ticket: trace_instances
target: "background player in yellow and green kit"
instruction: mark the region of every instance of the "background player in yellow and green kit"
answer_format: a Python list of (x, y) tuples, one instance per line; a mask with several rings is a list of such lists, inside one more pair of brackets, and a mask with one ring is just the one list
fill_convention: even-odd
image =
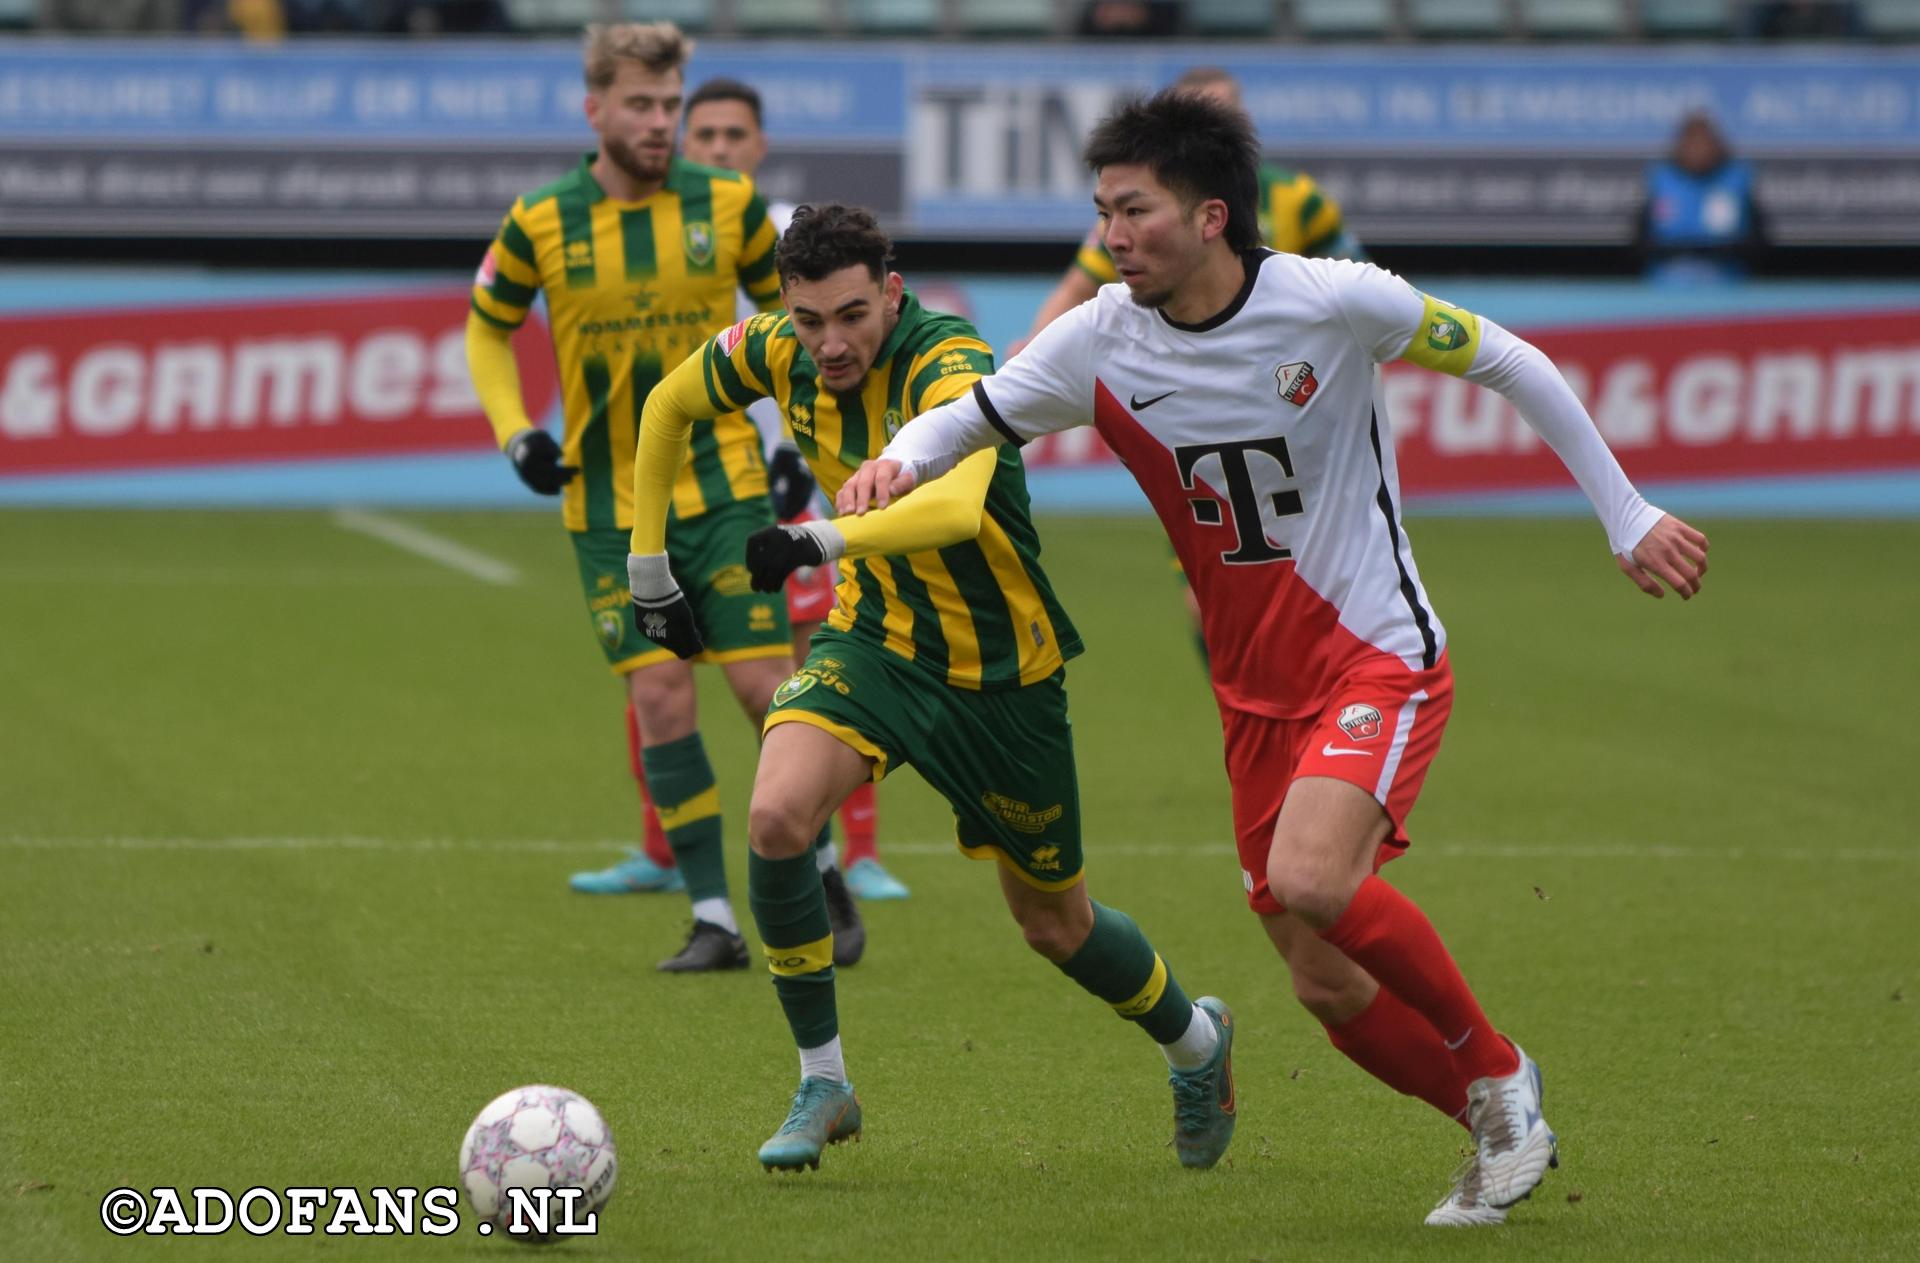
[[(1018, 454), (985, 451), (933, 497), (839, 527), (825, 520), (766, 528), (750, 539), (746, 556), (756, 589), (775, 592), (796, 567), (841, 561), (839, 604), (799, 671), (781, 686), (769, 714), (750, 813), (749, 899), (802, 1066), (788, 1119), (758, 1152), (768, 1169), (817, 1166), (823, 1147), (859, 1133), (862, 1119), (841, 1052), (828, 908), (809, 846), (835, 807), (857, 786), (910, 762), (951, 804), (963, 853), (997, 861), (1001, 890), (1029, 945), (1161, 1044), (1171, 1066), (1180, 1161), (1210, 1167), (1224, 1152), (1234, 1124), (1230, 1012), (1211, 997), (1194, 1004), (1129, 917), (1090, 901), (1082, 873), (1078, 792), (1064, 684), (1064, 663), (1082, 648), (1042, 569)], [(642, 630), (686, 657), (702, 648), (694, 615), (668, 567), (666, 499), (689, 432), (701, 420), (770, 396), (829, 494), (916, 415), (965, 393), (993, 365), (990, 351), (965, 320), (924, 310), (887, 266), (891, 245), (867, 212), (836, 205), (797, 210), (777, 256), (787, 317), (761, 315), (726, 330), (673, 372), (647, 402), (635, 470), (636, 509), (629, 577)]]
[[(688, 666), (647, 640), (634, 627), (623, 566), (633, 521), (631, 468), (642, 406), (663, 375), (735, 317), (735, 291), (743, 286), (765, 307), (778, 303), (773, 231), (763, 202), (741, 175), (682, 161), (674, 151), (689, 42), (669, 23), (588, 27), (585, 55), (586, 115), (600, 143), (573, 172), (516, 200), (488, 252), (474, 286), (467, 335), (470, 369), (487, 415), (520, 476), (534, 491), (561, 496), (594, 631), (614, 672), (624, 678), (639, 738), (644, 776), (693, 905), (694, 927), (683, 951), (660, 965), (675, 972), (746, 967), (748, 954), (728, 897), (717, 790), (697, 725), (694, 681)], [(740, 559), (746, 536), (773, 521), (760, 437), (745, 415), (733, 410), (704, 420), (693, 433), (668, 501), (668, 551), (694, 602), (709, 646), (702, 659), (720, 665), (735, 696), (756, 726), (792, 662), (785, 606), (753, 592)], [(525, 413), (509, 343), (538, 294), (545, 297), (563, 389), (565, 442), (558, 444)]]

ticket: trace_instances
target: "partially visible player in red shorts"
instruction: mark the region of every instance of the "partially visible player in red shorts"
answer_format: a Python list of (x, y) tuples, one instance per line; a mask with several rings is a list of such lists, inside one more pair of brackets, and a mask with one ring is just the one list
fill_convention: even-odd
[(1372, 865), (1374, 872), (1403, 853), (1408, 843), (1405, 821), (1423, 784), (1451, 710), (1453, 685), (1450, 667), (1443, 653), (1434, 668), (1410, 671), (1397, 663), (1354, 670), (1335, 684), (1321, 710), (1295, 718), (1277, 718), (1243, 710), (1221, 709), (1236, 840), (1249, 907), (1269, 917), (1285, 911), (1268, 885), (1269, 856), (1282, 806), (1296, 779), (1320, 776), (1352, 784), (1378, 801), (1391, 825), (1390, 835), (1377, 846)]

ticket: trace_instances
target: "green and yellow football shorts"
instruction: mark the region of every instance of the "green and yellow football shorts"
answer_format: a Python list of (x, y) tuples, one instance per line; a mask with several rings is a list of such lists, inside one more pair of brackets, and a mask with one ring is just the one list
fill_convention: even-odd
[(1026, 883), (1043, 890), (1063, 890), (1080, 881), (1083, 863), (1076, 768), (1063, 671), (1028, 686), (980, 692), (949, 686), (878, 646), (827, 628), (815, 634), (806, 662), (775, 693), (765, 724), (805, 723), (824, 730), (875, 761), (874, 780), (909, 764), (953, 807), (958, 845), (972, 859), (996, 858)]
[[(763, 496), (727, 503), (691, 519), (669, 519), (666, 540), (671, 569), (692, 607), (707, 648), (694, 661), (721, 663), (791, 654), (791, 635), (784, 594), (754, 593), (744, 561), (746, 540), (753, 532), (776, 523), (769, 503)], [(626, 568), (631, 533), (622, 527), (571, 533), (593, 629), (613, 672), (620, 675), (673, 658), (672, 652), (641, 635), (634, 618)]]

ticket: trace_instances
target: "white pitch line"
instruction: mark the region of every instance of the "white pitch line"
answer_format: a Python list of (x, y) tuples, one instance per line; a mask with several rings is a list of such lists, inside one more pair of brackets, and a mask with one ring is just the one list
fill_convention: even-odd
[[(631, 842), (614, 839), (534, 839), (468, 840), (448, 838), (397, 839), (366, 836), (239, 836), (218, 838), (144, 837), (59, 838), (33, 835), (0, 835), (0, 848), (17, 850), (238, 851), (327, 851), (573, 853), (625, 847)], [(1848, 862), (1912, 863), (1920, 860), (1920, 848), (1716, 848), (1645, 844), (1530, 844), (1416, 843), (1412, 853), (1443, 858), (1559, 860), (1608, 859), (1717, 862), (1729, 859), (1753, 859), (1819, 863)], [(1234, 848), (1216, 842), (1177, 843), (1101, 842), (1094, 838), (1087, 843), (1088, 857), (1164, 858), (1227, 857), (1235, 854)], [(911, 855), (949, 855), (957, 849), (952, 842), (885, 842), (887, 853)]]
[(393, 546), (490, 584), (509, 585), (519, 583), (520, 572), (508, 563), (406, 522), (358, 508), (343, 507), (333, 511), (332, 520), (338, 528), (371, 536)]

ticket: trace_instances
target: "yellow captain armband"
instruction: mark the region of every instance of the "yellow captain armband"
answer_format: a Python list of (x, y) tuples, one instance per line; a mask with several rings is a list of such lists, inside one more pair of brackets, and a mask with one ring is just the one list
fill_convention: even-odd
[(1400, 359), (1449, 375), (1462, 376), (1472, 367), (1480, 339), (1480, 320), (1474, 313), (1422, 293), (1425, 304), (1421, 321)]

